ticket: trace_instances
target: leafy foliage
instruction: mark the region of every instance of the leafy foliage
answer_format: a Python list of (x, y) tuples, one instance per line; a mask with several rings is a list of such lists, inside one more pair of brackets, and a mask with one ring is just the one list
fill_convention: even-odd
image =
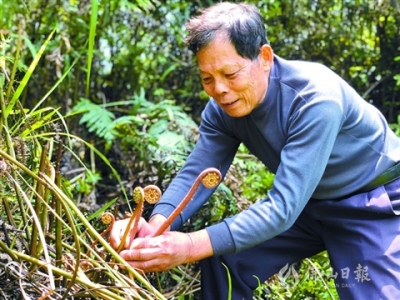
[(113, 121), (115, 117), (113, 113), (105, 108), (100, 106), (93, 103), (88, 99), (82, 98), (77, 104), (71, 112), (72, 113), (83, 113), (84, 115), (80, 120), (79, 124), (86, 124), (89, 132), (94, 132), (100, 138), (104, 138), (108, 143), (112, 141), (115, 137), (115, 131), (113, 127)]
[[(36, 67), (49, 40), (48, 38), (41, 47), (20, 82), (15, 80), (14, 75), (7, 72), (8, 68), (4, 65), (0, 74), (0, 135), (2, 136), (0, 146), (0, 175), (2, 179), (0, 186), (1, 201), (0, 210), (0, 256), (1, 298), (8, 299), (13, 298), (62, 299), (79, 297), (97, 299), (156, 298), (165, 299), (152, 285), (127, 264), (90, 223), (69, 192), (69, 186), (61, 175), (61, 163), (62, 151), (70, 149), (63, 142), (62, 136), (67, 139), (78, 138), (61, 130), (58, 122), (65, 124), (64, 118), (57, 113), (57, 109), (51, 107), (24, 109), (19, 100), (19, 96), (28, 83)], [(125, 265), (123, 273), (112, 267), (115, 263)], [(93, 151), (109, 165), (108, 160), (92, 147)], [(106, 252), (94, 247), (97, 241), (103, 246)], [(15, 65), (12, 70), (16, 70), (17, 59), (7, 60)], [(110, 288), (110, 285), (124, 287), (120, 290)], [(54, 157), (52, 152), (54, 148), (58, 149)], [(97, 180), (93, 174), (89, 180)], [(83, 164), (83, 171), (87, 167)], [(18, 87), (13, 90), (14, 84)]]
[[(90, 132), (95, 133), (97, 147), (103, 150), (120, 168), (121, 176), (127, 179), (124, 185), (130, 190), (138, 184), (156, 184), (164, 189), (169, 181), (180, 168), (191, 151), (197, 138), (197, 125), (185, 111), (172, 100), (163, 100), (153, 104), (146, 99), (142, 89), (141, 92), (134, 95), (132, 99), (104, 104), (97, 104), (83, 98), (71, 111), (71, 115), (75, 118), (80, 116), (80, 123), (85, 124)], [(103, 174), (109, 181), (117, 187), (117, 181), (108, 174)]]
[(308, 259), (306, 259), (299, 263), (285, 266), (279, 272), (264, 283), (260, 283), (255, 292), (255, 299), (267, 299), (271, 300), (280, 299), (302, 299), (300, 300), (329, 299), (334, 300), (339, 299), (335, 286), (327, 252), (325, 251)]
[(235, 174), (235, 178), (239, 179), (241, 188), (240, 194), (242, 199), (247, 199), (251, 202), (255, 202), (262, 199), (266, 198), (267, 194), (267, 191), (271, 189), (274, 179), (274, 175), (266, 169), (265, 165), (260, 161), (253, 155), (249, 153), (248, 149), (242, 144), (241, 144), (238, 152), (236, 156), (232, 167), (236, 170)]
[[(39, 49), (42, 36), (47, 36), (56, 28), (54, 38), (49, 44), (45, 59), (40, 62), (40, 73), (34, 74), (21, 100), (26, 108), (42, 97), (41, 90), (48, 90), (78, 58), (80, 67), (73, 69), (48, 101), (61, 106), (61, 112), (65, 113), (82, 98), (105, 103), (128, 98), (144, 89), (148, 100), (153, 103), (163, 99), (173, 99), (179, 104), (184, 104), (196, 121), (205, 103), (193, 56), (182, 42), (185, 34), (184, 24), (188, 17), (202, 8), (210, 5), (216, 1), (200, 1), (184, 2), (175, 0), (159, 1), (149, 0), (137, 1), (114, 0), (100, 1), (94, 9), (90, 2), (68, 1), (59, 6), (52, 0), (45, 6), (33, 0), (28, 6), (19, 1), (2, 1), (1, 10), (0, 19), (1, 33), (8, 38), (12, 37), (11, 33), (20, 32), (28, 47), (21, 48), (18, 59), (20, 71), (27, 66)], [(289, 0), (271, 1), (250, 0), (260, 9), (266, 20), (269, 39), (276, 53), (285, 58), (319, 61), (329, 66), (352, 84), (357, 91), (380, 108), (390, 121), (395, 121), (399, 110), (398, 95), (395, 91), (395, 76), (400, 73), (400, 65), (394, 61), (400, 45), (399, 4), (392, 0), (374, 2), (364, 0), (352, 1), (331, 0), (317, 1), (301, 0), (294, 2)], [(94, 25), (92, 9), (97, 13), (98, 17)], [(8, 51), (14, 54), (17, 48), (11, 46)], [(37, 85), (44, 89), (36, 89)]]

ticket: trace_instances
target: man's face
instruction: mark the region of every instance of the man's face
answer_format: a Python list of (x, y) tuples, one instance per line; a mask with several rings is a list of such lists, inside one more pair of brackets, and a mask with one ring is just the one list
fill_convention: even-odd
[(247, 115), (256, 107), (261, 103), (265, 96), (268, 86), (268, 78), (272, 61), (272, 49), (267, 45), (263, 46), (257, 59), (253, 61), (249, 59), (241, 57), (236, 51), (232, 43), (223, 35), (218, 35), (212, 42), (200, 49), (196, 55), (204, 89), (208, 95), (212, 97), (227, 114), (232, 117), (241, 117)]

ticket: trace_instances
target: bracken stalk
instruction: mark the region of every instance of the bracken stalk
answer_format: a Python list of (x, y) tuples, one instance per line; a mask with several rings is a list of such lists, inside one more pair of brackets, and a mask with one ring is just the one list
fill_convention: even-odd
[(176, 219), (186, 206), (193, 197), (201, 182), (207, 188), (213, 188), (217, 186), (220, 182), (222, 178), (222, 176), (219, 170), (215, 168), (207, 168), (199, 174), (195, 181), (184, 198), (171, 214), (159, 228), (153, 236), (158, 236), (164, 233), (164, 232), (172, 223)]

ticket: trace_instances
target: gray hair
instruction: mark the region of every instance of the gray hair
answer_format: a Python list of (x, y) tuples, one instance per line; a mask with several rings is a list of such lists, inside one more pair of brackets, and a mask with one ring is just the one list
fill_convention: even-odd
[(240, 56), (253, 60), (257, 58), (261, 46), (265, 44), (269, 44), (267, 37), (263, 18), (258, 10), (255, 6), (243, 3), (222, 2), (214, 5), (206, 9), (202, 10), (199, 16), (194, 17), (187, 22), (186, 27), (189, 33), (185, 40), (189, 47), (195, 54), (203, 47), (210, 43), (216, 37), (217, 33), (225, 32)]

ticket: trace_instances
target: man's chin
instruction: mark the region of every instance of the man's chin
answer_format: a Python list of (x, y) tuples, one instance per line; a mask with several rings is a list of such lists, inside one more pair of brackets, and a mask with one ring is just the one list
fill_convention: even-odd
[(243, 117), (249, 114), (249, 112), (239, 111), (232, 111), (224, 110), (230, 117), (234, 118), (238, 118)]

